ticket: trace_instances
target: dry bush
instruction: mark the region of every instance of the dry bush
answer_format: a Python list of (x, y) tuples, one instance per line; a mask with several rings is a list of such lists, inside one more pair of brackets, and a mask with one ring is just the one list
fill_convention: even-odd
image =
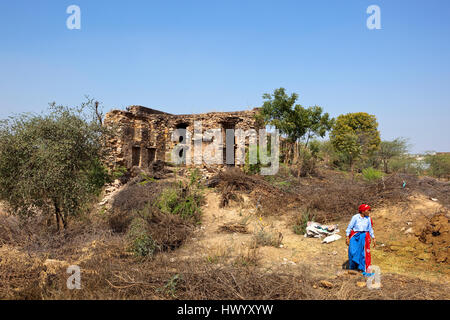
[(153, 210), (152, 214), (146, 219), (148, 224), (149, 232), (161, 251), (173, 250), (181, 246), (186, 241), (193, 231), (194, 227), (192, 223), (177, 215), (165, 214), (157, 210)]
[[(393, 175), (376, 183), (369, 183), (357, 180), (352, 181), (352, 179), (341, 174), (330, 172), (325, 180), (303, 180), (307, 183), (301, 183), (296, 186), (296, 190), (302, 203), (308, 208), (312, 210), (318, 214), (319, 218), (316, 222), (326, 223), (341, 218), (350, 216), (356, 213), (358, 206), (366, 202), (372, 206), (379, 206), (383, 204), (396, 204), (406, 202), (412, 191), (416, 185), (417, 178), (407, 175)], [(402, 187), (403, 181), (407, 181), (406, 188)]]
[(171, 185), (170, 183), (159, 181), (158, 182), (146, 180), (141, 174), (131, 180), (125, 187), (116, 194), (112, 203), (112, 211), (116, 213), (120, 212), (127, 213), (131, 213), (135, 211), (143, 210), (147, 205), (154, 202), (164, 189)]
[(125, 212), (117, 211), (110, 213), (108, 217), (108, 222), (110, 227), (113, 232), (118, 233), (125, 233), (128, 229), (131, 223), (132, 219), (131, 215)]
[(262, 216), (281, 214), (286, 207), (286, 203), (296, 197), (271, 184), (265, 181), (263, 177), (256, 175), (248, 175), (238, 168), (229, 168), (212, 178), (211, 178), (207, 185), (210, 187), (215, 187), (221, 195), (221, 199), (220, 208), (229, 205), (231, 199), (239, 199), (239, 192), (250, 194), (258, 211), (258, 214)]
[(282, 243), (283, 236), (281, 232), (275, 233), (277, 232), (274, 232), (266, 231), (264, 227), (260, 227), (260, 229), (253, 234), (252, 241), (252, 246), (254, 247), (267, 246), (279, 247)]
[(334, 289), (323, 292), (325, 299), (350, 300), (433, 300), (450, 299), (449, 289), (448, 285), (432, 283), (423, 280), (411, 278), (399, 275), (389, 274), (387, 275), (382, 275), (381, 280), (382, 288), (378, 290), (371, 290), (366, 287), (358, 287), (356, 284), (357, 281), (363, 281), (362, 279), (348, 278), (339, 278), (334, 281)]

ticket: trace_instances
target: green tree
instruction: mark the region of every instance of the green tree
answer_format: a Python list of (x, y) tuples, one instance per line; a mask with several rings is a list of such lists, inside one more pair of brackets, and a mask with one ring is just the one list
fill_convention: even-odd
[(54, 214), (58, 230), (61, 222), (66, 229), (68, 218), (80, 212), (86, 204), (89, 199), (98, 194), (108, 177), (107, 171), (102, 164), (104, 154), (103, 143), (107, 133), (97, 120), (85, 114), (86, 105), (79, 109), (57, 106), (53, 102), (50, 106), (49, 112), (40, 115), (32, 114), (26, 114), (15, 116), (1, 122), (0, 127), (0, 199), (7, 202), (13, 213), (21, 215), (32, 215), (39, 211)]
[(383, 164), (384, 170), (385, 173), (389, 173), (389, 162), (392, 158), (401, 156), (408, 152), (408, 147), (407, 140), (402, 138), (397, 138), (391, 141), (381, 141), (379, 150), (378, 155)]
[(443, 154), (430, 154), (425, 157), (425, 161), (429, 166), (429, 172), (432, 176), (440, 178), (449, 178), (450, 176), (450, 154), (446, 153), (441, 153)]
[(351, 113), (339, 116), (336, 120), (330, 135), (330, 139), (334, 147), (338, 152), (342, 152), (346, 157), (349, 162), (352, 172), (356, 160), (361, 159), (366, 160), (374, 156), (379, 149), (379, 146), (381, 141), (378, 129), (378, 124), (375, 116), (362, 112), (357, 113)]
[(352, 173), (354, 172), (354, 167), (355, 161), (361, 157), (362, 151), (362, 147), (360, 143), (357, 135), (353, 133), (346, 133), (341, 135), (339, 139), (332, 141), (335, 148), (342, 156), (348, 164)]
[[(294, 150), (303, 139), (305, 142), (304, 147), (307, 148), (309, 141), (315, 137), (324, 137), (333, 125), (334, 121), (327, 113), (323, 113), (323, 109), (318, 106), (314, 106), (306, 108), (296, 103), (298, 99), (298, 95), (294, 93), (289, 96), (286, 92), (284, 88), (275, 89), (273, 94), (264, 94), (263, 97), (265, 101), (260, 111), (260, 117), (264, 124), (273, 126), (279, 129), (280, 133), (286, 136), (290, 145), (289, 154), (294, 154), (294, 163), (296, 162), (299, 152), (298, 150)], [(285, 162), (291, 157), (287, 155)]]

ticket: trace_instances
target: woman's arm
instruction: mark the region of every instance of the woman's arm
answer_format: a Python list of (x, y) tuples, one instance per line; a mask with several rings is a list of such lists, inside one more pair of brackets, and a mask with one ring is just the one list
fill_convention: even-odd
[(355, 216), (353, 216), (346, 230), (346, 244), (349, 245), (350, 239), (350, 235), (351, 231), (353, 228), (356, 222)]

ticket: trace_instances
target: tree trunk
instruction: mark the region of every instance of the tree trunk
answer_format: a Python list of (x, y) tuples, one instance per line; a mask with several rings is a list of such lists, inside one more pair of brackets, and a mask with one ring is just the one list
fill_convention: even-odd
[(55, 215), (56, 219), (57, 231), (60, 231), (60, 209), (58, 205), (56, 199), (54, 202)]
[(388, 173), (388, 164), (387, 160), (383, 160), (384, 166), (384, 171), (387, 175)]

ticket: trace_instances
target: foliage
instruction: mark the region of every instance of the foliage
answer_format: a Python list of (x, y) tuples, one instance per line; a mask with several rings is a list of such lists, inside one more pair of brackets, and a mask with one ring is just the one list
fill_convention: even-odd
[[(246, 174), (256, 174), (260, 173), (261, 167), (260, 157), (259, 152), (259, 145), (250, 145), (247, 150), (245, 158), (245, 162), (244, 167), (243, 169)], [(256, 150), (257, 159), (257, 163), (255, 164), (250, 164), (250, 159), (249, 161), (250, 156), (250, 152), (255, 152)]]
[(286, 93), (284, 88), (275, 89), (273, 94), (264, 94), (263, 98), (265, 101), (260, 111), (260, 116), (265, 124), (276, 127), (280, 132), (288, 137), (292, 141), (298, 141), (305, 137), (307, 141), (316, 136), (323, 137), (333, 124), (333, 120), (328, 113), (323, 113), (322, 107), (316, 106), (305, 108), (296, 103), (299, 94), (294, 93), (289, 96)]
[(334, 147), (338, 152), (342, 153), (344, 157), (348, 162), (352, 170), (355, 160), (362, 159), (367, 159), (372, 156), (378, 151), (380, 143), (380, 134), (378, 130), (378, 124), (375, 116), (362, 112), (357, 113), (351, 113), (339, 116), (336, 121), (330, 135), (330, 139)]
[(383, 163), (385, 173), (389, 173), (389, 162), (392, 158), (401, 156), (407, 153), (408, 149), (407, 140), (402, 138), (397, 138), (392, 141), (381, 141), (380, 146), (378, 153), (380, 159)]
[(187, 182), (179, 181), (179, 183), (172, 187), (165, 189), (157, 200), (156, 205), (163, 213), (180, 215), (182, 218), (190, 220), (191, 219), (196, 222), (200, 222), (201, 214), (201, 206), (204, 201), (204, 197), (202, 193), (200, 182), (200, 176), (198, 170), (196, 169), (191, 172)]
[(153, 240), (147, 229), (147, 222), (144, 218), (140, 217), (135, 217), (132, 221), (129, 229), (127, 235), (128, 240), (129, 238), (129, 248), (132, 253), (139, 257), (152, 256), (157, 248), (156, 244)]
[(301, 215), (296, 218), (293, 226), (293, 230), (295, 234), (300, 235), (304, 235), (306, 232), (307, 225), (308, 221), (314, 221), (315, 216), (313, 212), (308, 208), (301, 214)]
[(420, 175), (424, 173), (426, 164), (424, 161), (418, 160), (416, 158), (409, 156), (402, 156), (400, 157), (396, 157), (391, 159), (389, 163), (389, 170), (392, 172), (402, 173), (409, 174)]
[(435, 177), (442, 178), (444, 177), (449, 178), (450, 176), (450, 154), (438, 154), (430, 155), (432, 154), (425, 156), (425, 162), (430, 165), (429, 166), (429, 170), (428, 171), (430, 175)]
[(362, 173), (363, 177), (366, 181), (371, 182), (376, 181), (382, 178), (383, 174), (382, 172), (371, 167), (363, 169)]
[(286, 136), (291, 144), (295, 142), (305, 141), (305, 147), (307, 147), (310, 140), (316, 137), (324, 137), (333, 125), (334, 119), (330, 117), (328, 113), (323, 113), (323, 109), (318, 106), (314, 106), (306, 108), (296, 103), (298, 96), (295, 92), (289, 96), (286, 92), (284, 88), (275, 89), (273, 94), (263, 94), (264, 103), (260, 111), (259, 116), (263, 123), (267, 125), (273, 126), (279, 129), (280, 133)]
[(58, 229), (60, 220), (67, 227), (67, 218), (80, 212), (89, 200), (94, 196), (98, 194), (101, 188), (109, 179), (107, 171), (102, 164), (104, 153), (102, 146), (108, 132), (98, 122), (93, 120), (85, 111), (86, 104), (81, 108), (73, 108), (57, 106), (54, 102), (46, 114), (24, 114), (12, 117), (0, 123), (0, 200), (6, 201), (14, 213), (22, 215), (32, 215), (38, 210), (48, 213), (55, 213)]

